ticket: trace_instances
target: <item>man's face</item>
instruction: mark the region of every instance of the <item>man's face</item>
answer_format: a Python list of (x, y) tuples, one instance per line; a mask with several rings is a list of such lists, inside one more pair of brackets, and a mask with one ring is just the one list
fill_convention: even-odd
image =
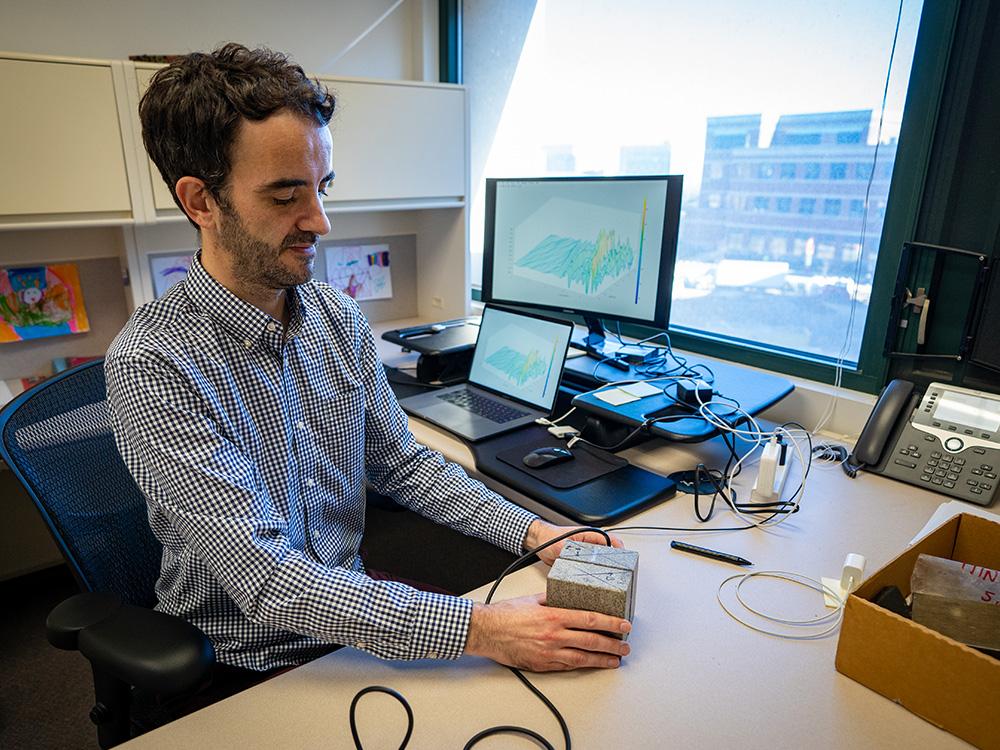
[(272, 289), (280, 289), (305, 283), (312, 275), (317, 239), (331, 229), (321, 201), (332, 179), (331, 162), (332, 147), (329, 130), (289, 111), (281, 111), (262, 121), (243, 121), (231, 153), (232, 166), (217, 221), (216, 242), (226, 255), (234, 279), (242, 285)]

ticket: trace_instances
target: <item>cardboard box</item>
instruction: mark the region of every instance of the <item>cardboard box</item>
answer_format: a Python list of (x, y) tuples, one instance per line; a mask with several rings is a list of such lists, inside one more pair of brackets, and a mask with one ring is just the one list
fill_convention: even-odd
[(1000, 524), (967, 514), (962, 514), (951, 519), (873, 574), (847, 600), (837, 650), (835, 669), (890, 699), (937, 726), (979, 747), (1000, 749), (1000, 727), (996, 719), (1000, 705), (1000, 661), (875, 605), (871, 601), (882, 588), (895, 584), (905, 596), (910, 596), (910, 579), (918, 555), (923, 553), (996, 569), (1000, 567)]

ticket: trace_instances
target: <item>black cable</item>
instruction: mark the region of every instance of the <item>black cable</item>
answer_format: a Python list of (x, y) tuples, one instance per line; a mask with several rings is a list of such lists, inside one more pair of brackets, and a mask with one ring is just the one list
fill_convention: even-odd
[[(594, 527), (579, 527), (570, 530), (529, 551), (513, 562), (504, 570), (496, 580), (484, 600), (484, 604), (490, 604), (493, 596), (503, 579), (517, 568), (524, 562), (550, 546), (582, 532), (593, 531), (603, 536), (607, 546), (611, 546), (611, 538), (604, 530)], [(516, 668), (507, 666), (509, 670), (542, 701), (559, 723), (564, 739), (566, 750), (571, 750), (571, 740), (569, 730), (564, 718), (551, 701)], [(532, 730), (515, 726), (505, 725), (487, 729), (477, 734), (464, 746), (467, 750), (483, 738), (502, 733), (516, 733), (526, 735), (544, 743), (544, 747), (554, 750), (553, 746)]]
[[(594, 527), (576, 527), (525, 553), (509, 565), (497, 578), (483, 602), (490, 605), (493, 596), (503, 579), (537, 554), (550, 546), (582, 532), (592, 531), (603, 536), (607, 545), (612, 547), (610, 535), (604, 530)], [(413, 729), (413, 717), (411, 708), (403, 696), (396, 691), (383, 686), (368, 686), (355, 695), (350, 707), (350, 724), (356, 750), (363, 750), (356, 730), (355, 713), (356, 706), (361, 697), (370, 692), (381, 692), (391, 695), (403, 705), (407, 713), (409, 726), (399, 750), (403, 750), (408, 742)], [(464, 747), (468, 750), (484, 738), (500, 734), (518, 734), (526, 736), (540, 743), (548, 750), (554, 750), (554, 746), (541, 735), (533, 730), (513, 725), (500, 725), (483, 730), (474, 735)], [(516, 668), (506, 667), (548, 708), (558, 722), (563, 735), (566, 750), (571, 750), (571, 739), (567, 723), (553, 703)]]
[(610, 532), (623, 531), (640, 531), (644, 530), (659, 531), (690, 532), (707, 532), (738, 531), (754, 529), (758, 526), (753, 524), (739, 527), (683, 527), (649, 526), (644, 525), (632, 526), (624, 526), (612, 527), (606, 530)]
[(395, 690), (387, 687), (374, 685), (361, 689), (354, 697), (350, 705), (349, 714), (350, 729), (356, 750), (363, 750), (356, 724), (356, 708), (359, 701), (364, 695), (374, 692), (379, 692), (389, 695), (398, 701), (406, 710), (408, 725), (405, 735), (398, 750), (404, 750), (408, 743), (413, 731), (414, 719), (411, 707), (403, 696)]

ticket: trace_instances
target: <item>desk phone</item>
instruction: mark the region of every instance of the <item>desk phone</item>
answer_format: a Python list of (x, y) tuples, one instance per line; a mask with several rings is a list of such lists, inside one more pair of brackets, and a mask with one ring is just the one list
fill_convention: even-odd
[(883, 391), (852, 453), (851, 461), (866, 470), (981, 505), (990, 505), (997, 496), (997, 478), (1000, 473), (1000, 395), (932, 382), (921, 396), (908, 381), (894, 380)]

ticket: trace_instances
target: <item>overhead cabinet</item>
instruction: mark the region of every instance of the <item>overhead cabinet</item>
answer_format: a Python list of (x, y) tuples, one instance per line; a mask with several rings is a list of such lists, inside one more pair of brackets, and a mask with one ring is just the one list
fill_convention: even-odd
[(7, 224), (31, 224), (41, 217), (102, 220), (111, 223), (130, 221), (132, 208), (111, 63), (52, 62), (0, 56), (0, 99), (3, 103), (3, 115), (0, 119), (0, 222)]
[(465, 91), (459, 87), (446, 85), (359, 81), (343, 79), (320, 79), (335, 95), (337, 108), (330, 127), (333, 138), (333, 165), (336, 176), (328, 201), (398, 200), (436, 198), (463, 199), (465, 194)]

